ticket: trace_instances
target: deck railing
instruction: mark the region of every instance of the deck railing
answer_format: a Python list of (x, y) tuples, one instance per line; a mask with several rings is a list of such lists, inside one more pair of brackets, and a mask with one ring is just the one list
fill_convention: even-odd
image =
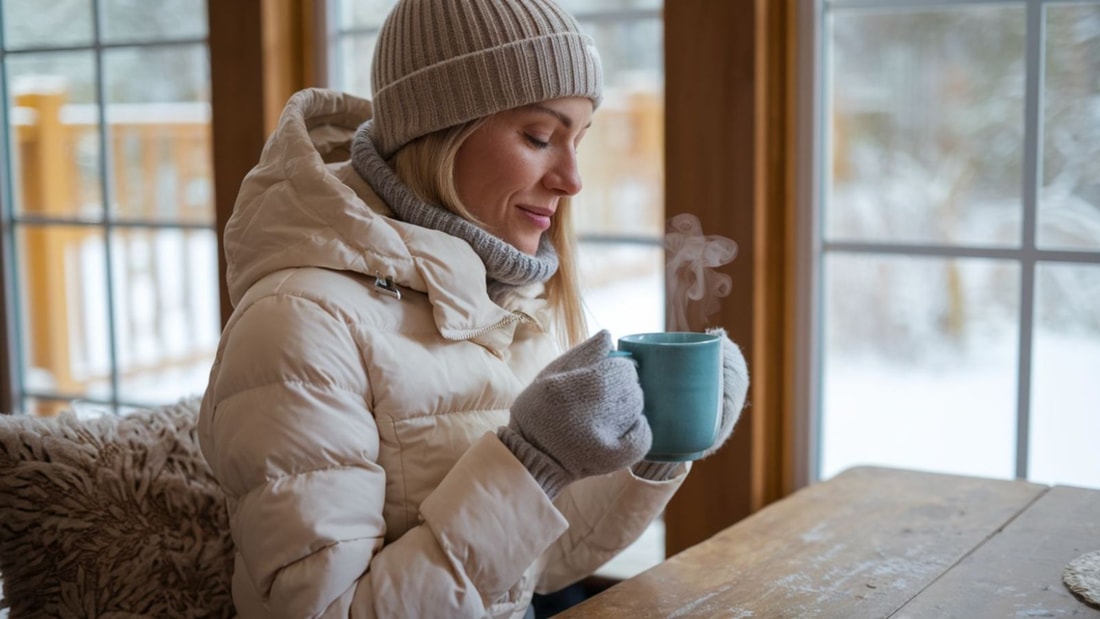
[(10, 116), (13, 138), (17, 264), (24, 364), (31, 368), (25, 379), (29, 391), (111, 401), (157, 400), (157, 383), (179, 370), (197, 371), (212, 358), (218, 332), (216, 244), (213, 229), (209, 106), (205, 104), (111, 104), (101, 116), (98, 106), (66, 103), (63, 91), (18, 94)]

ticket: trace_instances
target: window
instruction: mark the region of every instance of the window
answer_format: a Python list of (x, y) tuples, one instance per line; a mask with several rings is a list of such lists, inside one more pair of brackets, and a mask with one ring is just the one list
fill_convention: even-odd
[(1092, 443), (1099, 434), (1100, 300), (1100, 2), (824, 0), (814, 3), (817, 97), (815, 168), (819, 179), (810, 201), (817, 204), (810, 262), (816, 288), (811, 348), (820, 351), (810, 372), (819, 388), (814, 405), (819, 414), (819, 475), (826, 478), (852, 465), (865, 463), (1100, 487), (1100, 453)]
[(174, 0), (152, 3), (141, 0), (67, 0), (45, 3), (29, 0), (0, 1), (4, 138), (0, 156), (4, 206), (0, 212), (5, 339), (9, 351), (2, 374), (11, 400), (0, 405), (27, 413), (51, 414), (77, 400), (116, 412), (126, 407), (170, 402), (203, 389), (220, 330), (210, 153), (209, 65), (206, 38), (206, 3), (202, 0)]

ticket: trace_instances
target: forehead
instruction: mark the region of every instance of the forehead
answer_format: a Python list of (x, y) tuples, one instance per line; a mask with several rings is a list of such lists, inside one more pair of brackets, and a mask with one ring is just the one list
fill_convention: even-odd
[(593, 105), (590, 99), (580, 97), (571, 97), (540, 102), (501, 112), (495, 116), (507, 116), (515, 118), (525, 118), (544, 116), (549, 119), (555, 120), (567, 128), (585, 128), (590, 124), (593, 111)]

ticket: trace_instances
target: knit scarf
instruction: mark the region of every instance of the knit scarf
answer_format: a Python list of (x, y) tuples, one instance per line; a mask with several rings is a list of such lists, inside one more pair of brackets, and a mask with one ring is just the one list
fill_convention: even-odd
[(351, 146), (351, 161), (355, 170), (390, 207), (399, 220), (443, 232), (467, 241), (486, 266), (488, 290), (493, 299), (510, 288), (547, 281), (558, 269), (558, 256), (545, 235), (541, 239), (536, 255), (529, 255), (443, 207), (425, 202), (403, 183), (380, 155), (370, 135), (372, 121), (366, 121), (358, 129)]

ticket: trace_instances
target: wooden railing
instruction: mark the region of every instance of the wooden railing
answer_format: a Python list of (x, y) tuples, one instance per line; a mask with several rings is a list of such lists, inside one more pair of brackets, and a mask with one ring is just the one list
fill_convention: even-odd
[[(17, 94), (11, 116), (15, 164), (15, 215), (17, 222), (17, 255), (26, 362), (32, 369), (26, 378), (31, 388), (59, 393), (109, 397), (112, 358), (108, 308), (114, 309), (114, 357), (120, 380), (131, 393), (149, 393), (149, 382), (168, 369), (209, 363), (217, 339), (217, 299), (205, 304), (204, 294), (217, 295), (217, 271), (213, 223), (209, 107), (205, 104), (111, 104), (102, 119), (97, 106), (66, 103), (63, 91), (48, 91)], [(112, 267), (109, 299), (107, 281), (108, 262)], [(101, 139), (101, 119), (105, 120), (106, 139)], [(106, 144), (108, 162), (101, 157)]]

